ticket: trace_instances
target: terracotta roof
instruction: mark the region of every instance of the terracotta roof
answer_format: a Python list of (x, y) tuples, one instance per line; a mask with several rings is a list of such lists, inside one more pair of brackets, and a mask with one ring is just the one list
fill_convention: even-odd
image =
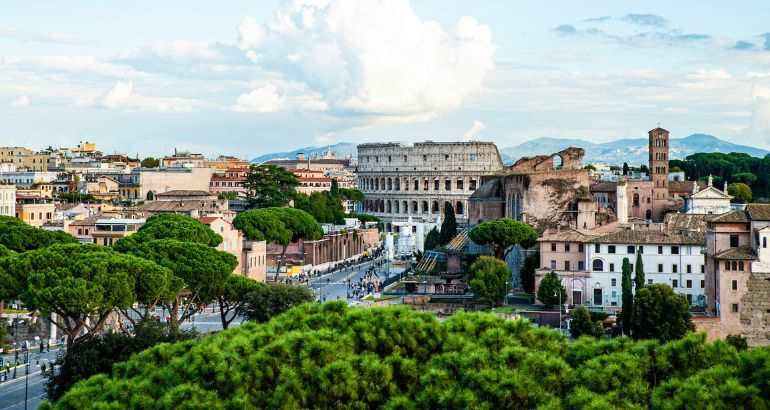
[(751, 247), (747, 246), (740, 246), (742, 247), (731, 248), (727, 249), (716, 254), (714, 258), (718, 259), (741, 260), (755, 260), (756, 258), (752, 251)]
[(751, 220), (766, 221), (770, 221), (770, 204), (761, 204), (753, 203), (747, 205), (745, 210), (751, 219)]
[(176, 196), (191, 197), (195, 197), (204, 196), (209, 197), (213, 195), (208, 191), (196, 190), (172, 190), (162, 193), (156, 194), (156, 197)]
[(615, 182), (600, 182), (590, 186), (590, 191), (593, 192), (616, 192), (617, 188), (617, 183)]
[(587, 231), (583, 231), (572, 228), (559, 229), (561, 230), (549, 229), (544, 232), (538, 240), (540, 242), (551, 242), (555, 241), (560, 242), (588, 242), (600, 236), (600, 234)]
[(200, 222), (206, 225), (209, 225), (218, 219), (220, 219), (218, 217), (205, 216), (203, 217), (198, 218), (198, 219)]
[(734, 210), (726, 213), (715, 215), (706, 215), (706, 222), (723, 223), (745, 223), (749, 222), (749, 220), (746, 212), (741, 210)]
[(669, 213), (668, 213), (664, 218), (664, 223), (668, 229), (675, 230), (688, 230), (706, 232), (706, 215), (700, 214)]
[(102, 215), (93, 215), (95, 216), (86, 217), (85, 219), (73, 221), (70, 225), (71, 226), (88, 226), (95, 225), (96, 221), (101, 218), (102, 218)]
[(226, 207), (220, 207), (218, 201), (214, 200), (185, 200), (181, 201), (153, 201), (147, 202), (138, 207), (141, 211), (152, 212), (190, 212), (194, 210), (215, 211), (219, 211), (226, 210)]
[[(669, 192), (683, 193), (688, 195), (693, 193), (693, 185), (697, 182), (693, 181), (669, 181)], [(698, 186), (698, 191), (705, 187), (701, 183)]]
[(601, 236), (590, 241), (594, 243), (612, 243), (653, 244), (705, 245), (706, 240), (704, 232), (693, 232), (685, 231), (681, 232), (634, 229), (624, 229)]

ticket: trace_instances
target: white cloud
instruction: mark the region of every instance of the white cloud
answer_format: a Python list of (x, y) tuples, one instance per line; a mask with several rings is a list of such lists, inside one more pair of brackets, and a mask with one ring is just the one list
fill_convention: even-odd
[[(416, 15), (408, 0), (295, 0), (288, 8), (280, 11), (266, 24), (260, 25), (252, 18), (244, 18), (239, 27), (239, 46), (245, 50), (248, 57), (260, 67), (279, 76), (289, 83), (299, 83), (324, 100), (332, 114), (341, 115), (402, 116), (424, 116), (459, 107), (471, 95), (482, 89), (484, 79), (494, 68), (494, 48), (490, 29), (472, 17), (462, 17), (452, 32), (446, 31), (439, 23), (422, 19)], [(274, 83), (278, 95), (282, 84)]]
[(474, 120), (474, 121), (470, 129), (467, 130), (463, 135), (464, 140), (466, 141), (478, 138), (480, 133), (485, 129), (486, 129), (486, 125), (482, 122), (478, 120)]
[(26, 95), (22, 95), (13, 100), (11, 104), (14, 107), (26, 107), (30, 105), (30, 100)]
[(115, 78), (137, 78), (146, 76), (146, 74), (124, 65), (106, 62), (90, 56), (53, 56), (31, 57), (20, 57), (16, 56), (0, 57), (0, 70), (4, 67), (12, 67), (27, 71), (42, 72), (46, 73), (51, 71), (58, 72), (99, 75), (99, 76)]
[(232, 109), (238, 112), (246, 112), (269, 113), (289, 110), (312, 111), (325, 111), (329, 108), (326, 103), (319, 95), (313, 94), (303, 94), (289, 95), (284, 93), (284, 89), (289, 87), (282, 87), (282, 89), (273, 84), (266, 84), (257, 88), (246, 94), (240, 95)]
[(203, 104), (195, 100), (173, 97), (163, 97), (147, 96), (136, 93), (132, 82), (117, 82), (112, 89), (107, 92), (101, 100), (101, 104), (105, 107), (111, 109), (131, 111), (179, 112), (183, 112), (194, 111), (202, 107)]

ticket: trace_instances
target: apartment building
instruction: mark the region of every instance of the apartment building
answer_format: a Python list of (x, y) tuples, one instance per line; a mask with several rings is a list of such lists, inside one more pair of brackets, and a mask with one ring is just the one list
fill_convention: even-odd
[(15, 216), (16, 210), (16, 189), (15, 185), (9, 184), (4, 184), (0, 183), (0, 216), (7, 216), (11, 217)]

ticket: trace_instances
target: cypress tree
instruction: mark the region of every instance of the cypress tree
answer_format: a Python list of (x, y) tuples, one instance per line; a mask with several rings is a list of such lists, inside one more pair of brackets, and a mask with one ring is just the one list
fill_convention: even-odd
[(625, 334), (630, 334), (632, 326), (634, 307), (633, 283), (632, 278), (632, 273), (633, 267), (628, 258), (624, 258), (622, 266), (622, 309), (620, 318), (623, 330)]
[(452, 238), (456, 235), (457, 227), (454, 209), (450, 202), (446, 202), (444, 209), (444, 219), (441, 226), (440, 233), (440, 244), (445, 245), (450, 242)]
[(637, 292), (645, 286), (645, 278), (641, 252), (638, 251), (636, 260), (635, 265), (635, 286)]

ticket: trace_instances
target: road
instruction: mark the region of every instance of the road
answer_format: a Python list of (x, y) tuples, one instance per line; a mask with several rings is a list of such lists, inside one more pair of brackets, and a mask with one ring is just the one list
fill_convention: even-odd
[[(25, 396), (27, 399), (27, 409), (35, 409), (45, 397), (44, 395), (47, 378), (43, 377), (41, 371), (41, 364), (46, 363), (49, 367), (51, 362), (54, 362), (59, 351), (57, 347), (52, 347), (50, 352), (45, 352), (41, 354), (33, 350), (29, 357), (29, 378), (26, 377), (27, 366), (23, 365), (16, 368), (16, 378), (12, 380), (13, 370), (7, 373), (8, 380), (0, 384), (0, 410), (21, 410), (25, 409)], [(6, 363), (14, 361), (15, 357), (12, 353), (11, 355), (3, 355), (3, 358)], [(24, 354), (19, 354), (19, 361), (24, 361)]]
[[(355, 282), (364, 277), (373, 266), (382, 281), (387, 278), (388, 266), (382, 259), (376, 259), (361, 264), (327, 274), (320, 277), (311, 279), (308, 286), (314, 291), (319, 301), (345, 300), (348, 299), (348, 281)], [(391, 269), (391, 275), (398, 274), (395, 270)]]

